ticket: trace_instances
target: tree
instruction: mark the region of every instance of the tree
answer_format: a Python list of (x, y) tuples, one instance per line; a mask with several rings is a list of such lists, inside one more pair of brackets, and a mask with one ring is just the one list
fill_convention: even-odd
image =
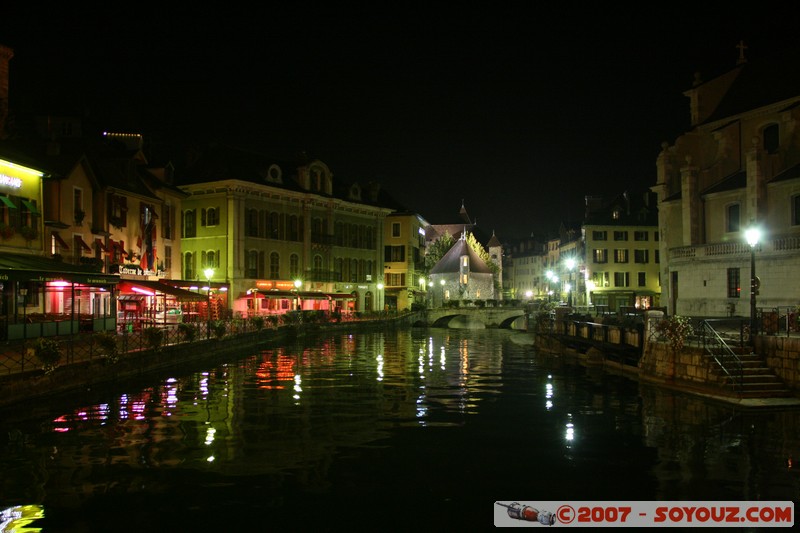
[(449, 232), (446, 232), (434, 241), (427, 247), (424, 259), (424, 272), (427, 277), (432, 269), (452, 247), (455, 241)]
[(499, 266), (492, 261), (488, 253), (478, 241), (471, 232), (466, 232), (466, 241), (470, 248), (478, 254), (480, 258), (484, 261), (491, 271), (493, 275), (495, 294), (499, 294), (501, 290), (499, 278), (500, 271)]

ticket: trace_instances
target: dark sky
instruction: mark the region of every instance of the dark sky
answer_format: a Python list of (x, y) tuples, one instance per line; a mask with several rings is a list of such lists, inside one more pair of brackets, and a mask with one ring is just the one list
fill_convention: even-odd
[(579, 222), (586, 196), (654, 185), (655, 161), (663, 141), (671, 142), (689, 127), (688, 101), (683, 95), (698, 70), (707, 78), (735, 66), (738, 41), (744, 40), (749, 58), (779, 54), (787, 45), (796, 47), (798, 11), (793, 2), (705, 2), (674, 3), (559, 2), (557, 8), (538, 2), (428, 5), (411, 3), (371, 4), (359, 9), (333, 6), (322, 9), (307, 3), (298, 9), (270, 7), (203, 10), (196, 3), (114, 4), (112, 10), (95, 7), (78, 13), (64, 7), (20, 7), (12, 1), (0, 18), (0, 42), (13, 48), (10, 95), (12, 112), (81, 110), (107, 130), (138, 130), (150, 140), (211, 137), (283, 157), (303, 150), (329, 164), (337, 180), (376, 181), (432, 223), (454, 222), (463, 200), (469, 213), (486, 230), (506, 239), (556, 229), (560, 222)]

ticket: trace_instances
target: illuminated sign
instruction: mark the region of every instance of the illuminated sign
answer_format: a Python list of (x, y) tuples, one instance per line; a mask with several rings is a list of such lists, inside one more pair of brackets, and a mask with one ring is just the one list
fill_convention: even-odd
[(18, 189), (22, 187), (22, 179), (13, 177), (5, 174), (0, 174), (0, 185), (6, 186)]

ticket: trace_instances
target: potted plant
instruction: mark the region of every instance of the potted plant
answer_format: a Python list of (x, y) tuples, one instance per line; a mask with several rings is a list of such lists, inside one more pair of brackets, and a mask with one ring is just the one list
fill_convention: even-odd
[(9, 239), (14, 236), (15, 231), (14, 227), (7, 224), (3, 222), (0, 222), (0, 236), (5, 240)]
[(106, 361), (110, 363), (116, 363), (119, 358), (116, 335), (109, 332), (100, 332), (93, 335), (92, 340), (97, 346), (97, 350), (100, 356)]
[(158, 351), (163, 343), (164, 337), (164, 331), (156, 327), (148, 327), (143, 330), (144, 339), (148, 347), (153, 350)]
[(25, 240), (30, 241), (37, 237), (37, 231), (35, 227), (31, 226), (22, 226), (19, 230), (21, 234)]
[(40, 337), (34, 341), (33, 346), (34, 354), (40, 362), (45, 373), (48, 374), (56, 369), (61, 359), (61, 352), (59, 342), (50, 338)]
[(190, 342), (194, 341), (197, 335), (198, 331), (197, 327), (191, 324), (187, 323), (179, 323), (178, 326), (178, 331), (183, 337), (185, 341)]
[(219, 320), (212, 322), (211, 327), (214, 334), (217, 339), (223, 338), (226, 332), (226, 325), (224, 321)]

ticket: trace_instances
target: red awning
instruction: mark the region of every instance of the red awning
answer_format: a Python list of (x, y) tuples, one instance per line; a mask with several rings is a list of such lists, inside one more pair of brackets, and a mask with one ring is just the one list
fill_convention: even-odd
[(92, 250), (85, 242), (80, 235), (75, 235), (74, 238), (76, 245), (82, 247), (85, 251), (89, 252), (93, 251)]
[(52, 232), (53, 237), (62, 249), (69, 250), (69, 246), (66, 243), (61, 237), (59, 233), (55, 231)]
[(96, 246), (100, 249), (99, 250), (105, 253), (108, 253), (108, 250), (100, 238), (96, 238), (95, 241)]

